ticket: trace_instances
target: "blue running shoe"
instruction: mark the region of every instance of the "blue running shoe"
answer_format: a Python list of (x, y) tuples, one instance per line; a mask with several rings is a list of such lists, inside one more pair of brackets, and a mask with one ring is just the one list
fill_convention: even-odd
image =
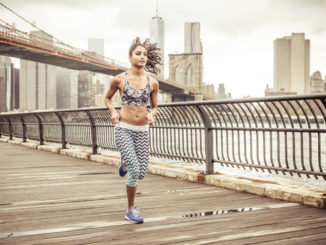
[(119, 168), (119, 174), (122, 178), (123, 177), (127, 174), (127, 169), (123, 163), (123, 160), (121, 160), (121, 164)]
[(133, 223), (143, 223), (143, 219), (139, 214), (136, 207), (131, 208), (129, 211), (126, 212), (125, 218)]

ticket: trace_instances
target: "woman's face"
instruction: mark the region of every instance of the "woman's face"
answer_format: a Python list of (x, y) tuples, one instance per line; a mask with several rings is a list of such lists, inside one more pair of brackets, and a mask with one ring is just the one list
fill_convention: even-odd
[(142, 46), (136, 46), (138, 47), (134, 50), (133, 51), (131, 56), (129, 56), (129, 61), (130, 59), (131, 64), (137, 67), (145, 67), (147, 62), (147, 53), (146, 49)]

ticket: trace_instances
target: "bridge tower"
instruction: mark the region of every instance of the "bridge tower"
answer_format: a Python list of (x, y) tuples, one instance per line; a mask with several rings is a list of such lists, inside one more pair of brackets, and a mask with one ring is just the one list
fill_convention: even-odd
[(178, 54), (169, 54), (169, 79), (179, 84), (187, 86), (196, 88), (197, 92), (194, 99), (197, 100), (202, 100), (202, 93), (201, 93), (203, 82), (203, 75), (202, 44), (200, 40), (200, 22), (186, 22), (185, 25), (184, 48), (184, 53)]

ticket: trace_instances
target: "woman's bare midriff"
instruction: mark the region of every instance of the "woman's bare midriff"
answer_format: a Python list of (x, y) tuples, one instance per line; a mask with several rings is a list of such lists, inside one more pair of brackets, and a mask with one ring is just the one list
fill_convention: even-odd
[(142, 126), (146, 125), (148, 124), (147, 113), (147, 108), (144, 106), (123, 105), (122, 105), (120, 113), (120, 119), (119, 121), (133, 125)]

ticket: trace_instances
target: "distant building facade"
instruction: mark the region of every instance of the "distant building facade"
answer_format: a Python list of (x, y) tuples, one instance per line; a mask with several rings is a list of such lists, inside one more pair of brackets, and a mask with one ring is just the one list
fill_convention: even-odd
[[(56, 66), (24, 60), (20, 59), (20, 88), (19, 92), (20, 98), (20, 110), (25, 111), (56, 109)], [(53, 40), (52, 36), (50, 36), (40, 31), (31, 31), (30, 34), (41, 39), (42, 41), (51, 43)]]
[(25, 111), (56, 109), (56, 71), (55, 66), (39, 63), (31, 61), (21, 60), (20, 63), (20, 93), (20, 110)]
[(95, 93), (93, 85), (93, 73), (89, 71), (79, 71), (78, 76), (78, 108), (93, 107), (95, 106)]
[(0, 56), (0, 112), (5, 112), (14, 110), (19, 108), (19, 69), (15, 68), (14, 65), (9, 57), (4, 56)]
[(322, 78), (321, 73), (320, 71), (315, 71), (310, 78), (310, 87), (311, 93), (325, 92), (325, 82)]
[(78, 71), (60, 67), (56, 67), (56, 86), (57, 94), (56, 92), (57, 98), (57, 109), (73, 109), (78, 108)]
[(291, 37), (278, 38), (274, 42), (274, 92), (281, 91), (300, 94), (305, 94), (310, 93), (310, 83), (309, 79), (310, 73), (310, 40), (305, 39), (304, 33), (292, 33)]
[(217, 93), (216, 93), (214, 84), (207, 84), (203, 83), (202, 88), (202, 93), (204, 97), (207, 97), (211, 99), (216, 99), (217, 97)]

